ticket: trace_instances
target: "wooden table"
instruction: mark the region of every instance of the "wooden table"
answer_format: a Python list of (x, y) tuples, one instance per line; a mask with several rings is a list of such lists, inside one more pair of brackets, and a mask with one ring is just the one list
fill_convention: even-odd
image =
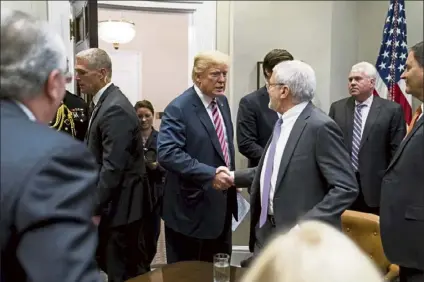
[[(191, 261), (193, 262), (181, 262), (167, 265), (161, 268), (137, 277), (126, 281), (127, 282), (213, 282), (213, 264), (205, 262)], [(231, 266), (231, 282), (236, 282), (240, 280), (246, 269)]]

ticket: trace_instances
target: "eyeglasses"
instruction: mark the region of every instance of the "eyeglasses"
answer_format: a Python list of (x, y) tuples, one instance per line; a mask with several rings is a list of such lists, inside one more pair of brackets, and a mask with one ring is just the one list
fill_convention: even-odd
[(280, 83), (270, 83), (266, 82), (266, 84), (265, 84), (268, 91), (272, 86), (281, 86), (286, 84)]

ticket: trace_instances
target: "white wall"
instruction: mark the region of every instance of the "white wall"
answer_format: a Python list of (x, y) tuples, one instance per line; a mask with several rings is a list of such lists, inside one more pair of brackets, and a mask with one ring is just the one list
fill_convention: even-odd
[(8, 8), (22, 11), (37, 17), (44, 20), (47, 20), (47, 1), (43, 0), (37, 1), (12, 1), (8, 0), (10, 1), (0, 1), (1, 3), (1, 8)]

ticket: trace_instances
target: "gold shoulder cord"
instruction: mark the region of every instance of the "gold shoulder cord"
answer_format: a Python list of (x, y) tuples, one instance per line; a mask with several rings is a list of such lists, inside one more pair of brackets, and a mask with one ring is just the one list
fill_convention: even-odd
[(73, 137), (76, 137), (75, 123), (74, 122), (72, 113), (67, 107), (65, 104), (62, 104), (57, 111), (55, 123), (50, 127), (52, 128), (56, 128), (59, 132), (62, 128), (64, 123), (66, 124), (64, 125), (70, 125), (71, 129), (71, 133)]

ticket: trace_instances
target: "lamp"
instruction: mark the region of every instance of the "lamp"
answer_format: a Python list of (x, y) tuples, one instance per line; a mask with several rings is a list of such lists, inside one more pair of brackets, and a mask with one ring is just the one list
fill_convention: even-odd
[(118, 49), (120, 44), (124, 44), (130, 42), (134, 37), (136, 32), (135, 29), (135, 24), (131, 22), (121, 19), (123, 20), (114, 20), (100, 21), (98, 24), (98, 34), (100, 38), (104, 41), (108, 43), (112, 43), (114, 48), (114, 49)]

